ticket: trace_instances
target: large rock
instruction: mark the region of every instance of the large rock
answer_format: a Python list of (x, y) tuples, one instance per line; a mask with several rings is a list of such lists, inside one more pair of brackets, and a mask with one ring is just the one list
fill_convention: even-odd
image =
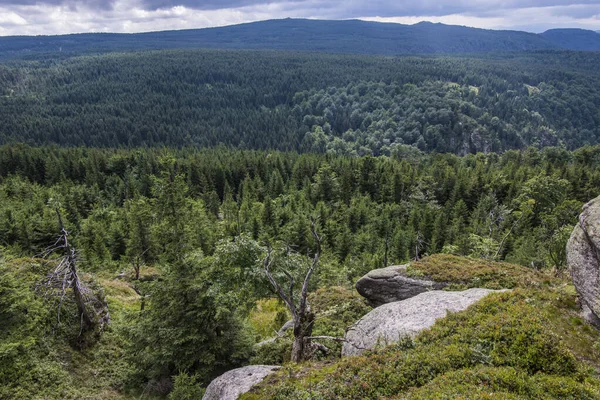
[(399, 265), (370, 271), (356, 283), (356, 289), (362, 296), (366, 298), (371, 306), (377, 307), (383, 304), (404, 300), (415, 296), (426, 291), (437, 290), (444, 288), (447, 284), (442, 282), (437, 282), (425, 279), (418, 279), (407, 276), (407, 265)]
[(598, 317), (600, 317), (600, 196), (585, 205), (579, 219), (579, 221), (572, 234), (567, 245), (567, 260), (574, 284), (579, 294), (586, 318), (591, 322), (597, 323)]
[(429, 291), (406, 300), (385, 304), (371, 311), (351, 327), (346, 334), (342, 350), (342, 356), (358, 355), (366, 350), (388, 345), (398, 342), (403, 337), (408, 336), (413, 337), (423, 330), (432, 326), (437, 319), (445, 317), (448, 312), (457, 312), (465, 309), (490, 293), (498, 291), (483, 289), (470, 289), (461, 292), (439, 291)]
[(264, 378), (278, 370), (281, 367), (277, 366), (253, 365), (232, 370), (227, 372), (213, 380), (208, 386), (202, 400), (236, 400), (241, 395), (249, 391), (255, 385), (261, 382)]

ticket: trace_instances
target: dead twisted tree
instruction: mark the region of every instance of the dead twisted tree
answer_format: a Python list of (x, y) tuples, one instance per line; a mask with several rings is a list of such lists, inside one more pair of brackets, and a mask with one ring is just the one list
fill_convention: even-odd
[(314, 313), (310, 311), (310, 306), (308, 302), (308, 291), (311, 278), (319, 263), (322, 239), (316, 229), (316, 220), (311, 218), (311, 231), (316, 243), (316, 250), (303, 281), (298, 300), (294, 295), (295, 280), (291, 273), (284, 270), (283, 272), (289, 280), (289, 285), (286, 291), (276, 280), (271, 272), (271, 268), (274, 260), (271, 249), (269, 248), (263, 263), (265, 273), (269, 281), (275, 290), (286, 305), (292, 316), (294, 339), (291, 357), (292, 362), (300, 362), (306, 359), (310, 347), (310, 343), (315, 317)]
[(44, 251), (43, 257), (47, 258), (56, 252), (61, 254), (55, 269), (47, 275), (37, 287), (38, 291), (45, 297), (49, 299), (57, 299), (57, 324), (61, 323), (60, 318), (65, 301), (72, 301), (76, 306), (80, 327), (79, 338), (83, 334), (90, 331), (102, 332), (104, 328), (110, 321), (110, 317), (107, 303), (96, 295), (80, 278), (78, 272), (78, 254), (75, 248), (69, 243), (69, 232), (65, 229), (60, 212), (56, 210), (61, 232), (56, 242)]

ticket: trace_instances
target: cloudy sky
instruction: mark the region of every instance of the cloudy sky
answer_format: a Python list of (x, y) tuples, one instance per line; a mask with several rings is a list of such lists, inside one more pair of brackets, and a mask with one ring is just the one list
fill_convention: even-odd
[(493, 29), (515, 29), (538, 32), (557, 27), (577, 27), (596, 30), (600, 30), (600, 0), (388, 0), (0, 0), (0, 35), (22, 35), (55, 34), (82, 32), (135, 32), (220, 26), (274, 18), (359, 19), (412, 24), (423, 20)]

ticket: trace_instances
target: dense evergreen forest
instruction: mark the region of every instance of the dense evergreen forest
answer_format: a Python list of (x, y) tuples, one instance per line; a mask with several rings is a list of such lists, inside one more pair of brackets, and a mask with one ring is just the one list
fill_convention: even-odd
[[(304, 261), (316, 251), (310, 217), (322, 237), (320, 267), (311, 283), (312, 303), (321, 317), (315, 329), (318, 334), (340, 335), (355, 315), (365, 314), (366, 305), (347, 289), (363, 274), (372, 269), (440, 252), (517, 263), (536, 270), (565, 269), (565, 245), (583, 203), (596, 195), (600, 182), (600, 146), (584, 147), (573, 152), (555, 147), (483, 155), (426, 154), (416, 151), (395, 154), (391, 157), (364, 157), (233, 150), (222, 147), (206, 150), (56, 148), (7, 145), (0, 147), (0, 241), (3, 260), (0, 264), (2, 319), (9, 325), (1, 332), (0, 398), (126, 398), (171, 393), (174, 399), (184, 398), (182, 391), (197, 393), (218, 373), (244, 363), (283, 363), (289, 341), (256, 352), (251, 347), (287, 319), (281, 304), (265, 299), (274, 296), (260, 268), (267, 246), (280, 255), (280, 269), (302, 274)], [(61, 312), (62, 324), (56, 324), (56, 309), (36, 293), (41, 277), (53, 268), (53, 256), (41, 258), (60, 232), (57, 209), (77, 253), (80, 271), (100, 298), (107, 296), (112, 319), (102, 336), (82, 339), (75, 305), (65, 303)], [(338, 287), (321, 293), (317, 288)]]
[(172, 50), (31, 61), (14, 61), (0, 66), (0, 143), (24, 142), (33, 145), (57, 144), (63, 146), (128, 147), (151, 146), (214, 146), (220, 144), (235, 148), (328, 153), (343, 155), (389, 155), (396, 151), (431, 151), (456, 153), (497, 152), (534, 146), (561, 146), (570, 149), (598, 143), (600, 136), (600, 81), (596, 70), (600, 60), (598, 53), (568, 52), (547, 52), (489, 55), (468, 58), (400, 57), (378, 57), (258, 51)]
[[(112, 150), (40, 148), (5, 146), (0, 149), (0, 168), (2, 175), (0, 234), (6, 250), (14, 254), (33, 255), (40, 253), (52, 240), (58, 230), (56, 217), (50, 203), (60, 204), (65, 220), (90, 268), (117, 266), (120, 261), (144, 252), (144, 262), (158, 263), (175, 232), (166, 235), (160, 230), (178, 227), (191, 231), (176, 240), (191, 240), (185, 245), (211, 255), (218, 240), (243, 234), (263, 242), (277, 240), (294, 245), (302, 255), (312, 248), (307, 216), (318, 216), (332, 262), (343, 264), (340, 282), (347, 282), (382, 264), (397, 263), (446, 250), (453, 253), (503, 259), (537, 268), (565, 266), (564, 244), (583, 202), (595, 196), (600, 185), (600, 148), (587, 146), (572, 153), (559, 148), (530, 149), (520, 152), (460, 157), (451, 155), (412, 153), (389, 158), (300, 155), (291, 153), (220, 150)], [(161, 215), (168, 211), (166, 195), (177, 196), (179, 211), (168, 217), (182, 220), (168, 224)]]
[[(327, 382), (316, 367), (329, 366), (331, 383), (321, 383), (322, 398), (382, 398), (425, 383), (439, 372), (494, 366), (517, 368), (523, 389), (557, 398), (596, 398), (563, 393), (600, 393), (600, 384), (585, 361), (600, 366), (600, 336), (579, 318), (575, 292), (565, 279), (567, 243), (583, 204), (598, 195), (600, 184), (600, 53), (549, 51), (456, 57), (394, 57), (264, 51), (162, 50), (72, 57), (35, 56), (0, 64), (0, 399), (200, 399), (208, 383), (226, 370), (250, 364), (282, 365), (290, 361), (309, 361), (285, 371), (290, 377), (301, 369), (316, 382)], [(512, 294), (499, 294), (476, 311), (444, 321), (473, 327), (468, 331), (440, 326), (426, 347), (408, 341), (360, 363), (374, 366), (382, 356), (397, 361), (363, 369), (350, 358), (341, 359), (341, 340), (310, 353), (295, 353), (296, 332), (277, 332), (294, 314), (285, 297), (310, 303), (310, 332), (317, 337), (339, 339), (348, 327), (372, 309), (354, 289), (357, 279), (374, 269), (410, 262), (449, 274), (459, 264), (463, 272), (450, 278), (451, 288), (516, 289)], [(252, 398), (306, 397), (314, 384), (281, 380)], [(471, 358), (456, 358), (455, 348), (466, 350)], [(555, 333), (568, 342), (568, 351), (559, 346)], [(285, 293), (272, 282), (286, 282)], [(381, 383), (394, 373), (399, 379)]]

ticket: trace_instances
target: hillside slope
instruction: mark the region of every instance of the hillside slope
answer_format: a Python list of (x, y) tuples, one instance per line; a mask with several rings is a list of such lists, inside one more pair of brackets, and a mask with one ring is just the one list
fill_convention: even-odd
[(394, 148), (404, 145), (416, 146), (419, 150), (458, 153), (501, 151), (529, 146), (565, 146), (571, 149), (600, 141), (600, 82), (597, 72), (600, 53), (542, 52), (521, 55), (471, 58), (382, 57), (261, 51), (183, 50), (158, 51), (69, 58), (63, 61), (23, 62), (0, 68), (0, 143), (17, 142), (71, 146), (214, 146), (219, 144), (239, 148), (288, 150), (360, 155), (390, 154)]
[[(600, 366), (600, 354), (596, 344), (600, 333), (581, 319), (575, 290), (566, 279), (553, 277), (549, 274), (541, 274), (522, 267), (438, 254), (415, 266), (426, 274), (431, 274), (456, 282), (469, 282), (495, 286), (503, 281), (515, 290), (492, 294), (465, 310), (438, 320), (432, 328), (424, 331), (414, 339), (404, 338), (396, 344), (356, 356), (345, 357), (334, 363), (313, 362), (300, 365), (286, 364), (282, 370), (269, 377), (241, 398), (247, 400), (262, 399), (438, 399), (442, 398), (477, 399), (598, 399), (600, 395), (600, 382), (597, 371)], [(495, 282), (483, 282), (480, 278), (485, 275), (500, 278)]]
[(181, 48), (273, 49), (392, 55), (401, 54), (434, 54), (474, 53), (498, 51), (517, 51), (551, 49), (599, 50), (598, 41), (589, 38), (596, 34), (592, 31), (574, 30), (554, 30), (541, 35), (519, 31), (489, 30), (424, 22), (413, 25), (371, 22), (356, 20), (334, 21), (294, 19), (272, 20), (214, 28), (142, 33), (136, 34), (92, 33), (55, 36), (20, 36), (0, 38), (0, 58), (18, 57), (41, 53), (58, 55), (132, 50)]
[(554, 43), (560, 47), (574, 50), (595, 51), (600, 51), (600, 34), (597, 32), (581, 29), (552, 29), (541, 34), (542, 37)]

